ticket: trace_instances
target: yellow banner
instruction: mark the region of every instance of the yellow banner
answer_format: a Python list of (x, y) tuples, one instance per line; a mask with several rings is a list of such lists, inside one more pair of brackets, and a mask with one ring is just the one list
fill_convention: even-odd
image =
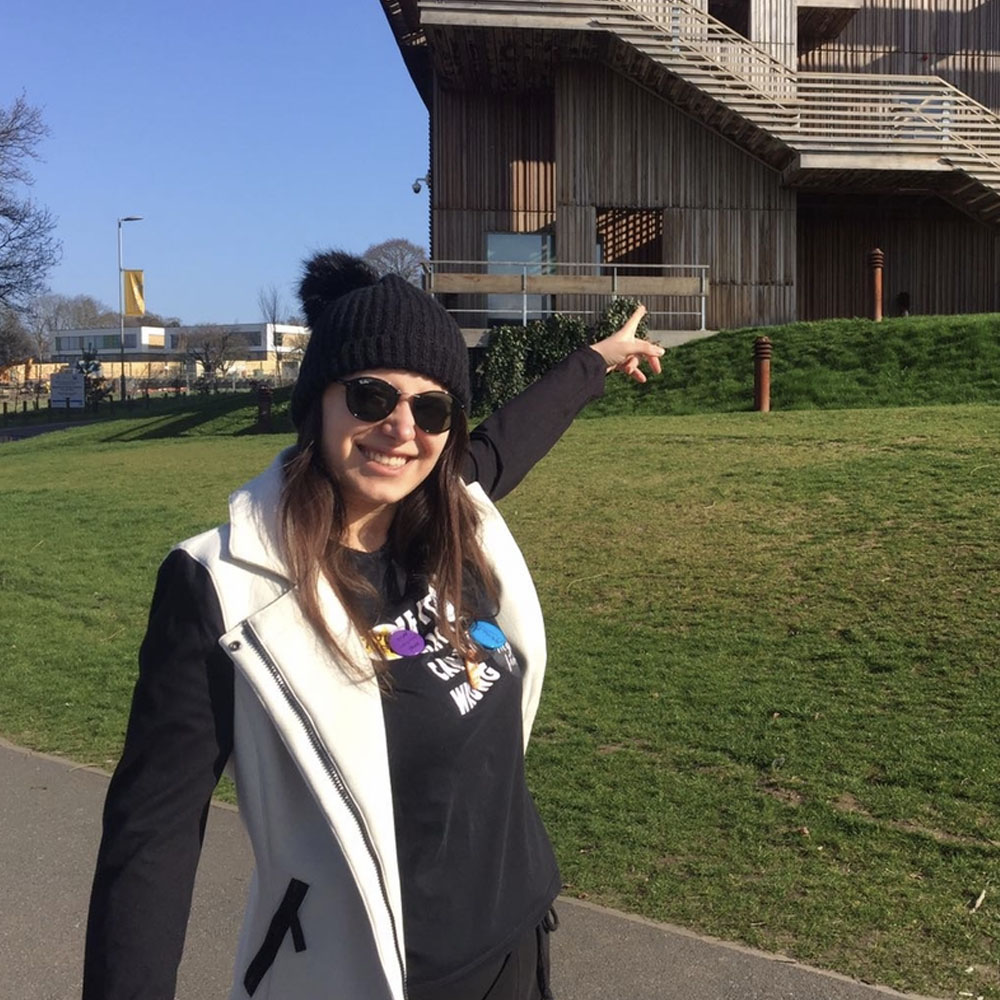
[(132, 317), (140, 317), (145, 315), (144, 288), (143, 270), (123, 270), (124, 281), (125, 315)]

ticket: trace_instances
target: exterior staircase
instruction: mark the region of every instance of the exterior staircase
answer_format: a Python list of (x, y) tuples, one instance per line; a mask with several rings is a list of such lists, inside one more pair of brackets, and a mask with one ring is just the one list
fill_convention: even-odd
[(918, 186), (932, 189), (962, 211), (989, 226), (1000, 226), (1000, 117), (939, 77), (863, 74), (797, 72), (688, 0), (418, 0), (422, 27), (448, 25), (602, 32), (612, 37), (620, 48), (619, 66), (697, 116), (704, 123), (783, 172), (785, 183), (796, 188), (821, 188), (832, 183), (842, 189), (847, 178), (874, 191)]

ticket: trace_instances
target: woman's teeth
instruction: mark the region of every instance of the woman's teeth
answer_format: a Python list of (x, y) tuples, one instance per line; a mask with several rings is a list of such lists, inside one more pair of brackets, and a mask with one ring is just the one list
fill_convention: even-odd
[(362, 452), (365, 458), (378, 464), (393, 468), (401, 467), (406, 464), (407, 460), (404, 456), (393, 456), (363, 448)]

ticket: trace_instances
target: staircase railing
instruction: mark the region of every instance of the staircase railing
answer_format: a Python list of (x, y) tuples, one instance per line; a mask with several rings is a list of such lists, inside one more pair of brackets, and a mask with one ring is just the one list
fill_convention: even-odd
[(950, 153), (970, 155), (987, 167), (1000, 170), (1000, 117), (939, 77), (854, 74), (829, 74), (799, 73), (798, 78), (799, 122), (786, 136), (799, 150), (819, 146), (828, 149), (840, 146), (859, 152), (924, 151), (942, 156)]
[(421, 12), (465, 11), (479, 23), (509, 24), (514, 16), (522, 26), (537, 17), (540, 24), (611, 32), (768, 134), (774, 136), (798, 152), (822, 152), (849, 155), (910, 153), (963, 170), (1000, 193), (1000, 117), (939, 77), (883, 74), (803, 73), (793, 71), (767, 51), (687, 0), (419, 0)]
[(707, 71), (722, 83), (755, 93), (766, 101), (780, 104), (794, 91), (795, 72), (777, 58), (701, 8), (684, 0), (606, 0), (599, 4), (606, 12), (599, 20), (620, 35), (627, 36), (630, 28), (641, 30), (645, 25), (653, 27), (662, 46), (661, 61), (677, 65), (687, 65), (697, 76)]
[[(893, 152), (964, 155), (988, 168), (1000, 170), (1000, 117), (939, 76), (797, 73), (687, 0), (603, 0), (602, 6), (615, 13), (606, 26), (622, 35), (617, 13), (623, 10), (640, 16), (650, 27), (645, 30), (653, 46), (647, 54), (684, 76), (680, 62), (691, 60), (688, 50), (699, 48), (708, 59), (697, 64), (701, 73), (713, 65), (713, 79), (698, 83), (706, 92), (798, 150), (819, 149), (848, 153)], [(638, 35), (633, 38), (638, 47), (646, 49)]]

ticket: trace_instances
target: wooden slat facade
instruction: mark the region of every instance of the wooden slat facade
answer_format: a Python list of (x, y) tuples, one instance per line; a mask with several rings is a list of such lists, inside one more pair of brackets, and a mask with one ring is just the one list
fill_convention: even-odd
[(794, 70), (797, 62), (797, 8), (795, 0), (749, 0), (749, 38), (788, 68)]
[(871, 280), (866, 264), (868, 251), (877, 248), (884, 252), (883, 297), (885, 315), (900, 315), (904, 304), (911, 314), (941, 314), (1000, 311), (1000, 238), (933, 197), (822, 196), (802, 194), (799, 201), (798, 276), (800, 319), (871, 315)]
[[(557, 260), (594, 264), (599, 242), (606, 262), (621, 264), (705, 264), (710, 268), (709, 329), (835, 316), (866, 315), (870, 307), (864, 257), (876, 245), (886, 252), (886, 313), (898, 311), (897, 297), (905, 293), (912, 313), (1000, 310), (1000, 234), (934, 196), (935, 175), (897, 170), (815, 170), (807, 177), (782, 176), (774, 150), (734, 135), (732, 142), (705, 124), (688, 98), (680, 108), (668, 74), (628, 45), (596, 32), (437, 26), (427, 34), (434, 75), (431, 90), (432, 255), (435, 260), (485, 261), (488, 233), (552, 233)], [(861, 0), (862, 5), (840, 37), (800, 56), (801, 70), (938, 74), (1000, 111), (1000, 1)], [(795, 27), (779, 16), (795, 9), (783, 0), (750, 0), (747, 27), (787, 47)], [(581, 281), (578, 294), (557, 296), (554, 308), (596, 310), (603, 304)], [(483, 309), (485, 296), (468, 294), (455, 285), (447, 304), (454, 309)], [(688, 311), (693, 303), (678, 296), (653, 296), (652, 310)], [(921, 193), (898, 193), (911, 185)]]
[[(651, 94), (606, 68), (577, 63), (560, 69), (553, 94), (508, 95), (435, 93), (432, 140), (434, 189), (432, 257), (444, 260), (484, 260), (488, 232), (535, 232), (554, 226), (557, 260), (593, 263), (598, 236), (597, 209), (658, 215), (657, 246), (641, 258), (643, 263), (709, 264), (712, 289), (707, 320), (709, 328), (792, 319), (795, 315), (795, 194), (781, 187), (779, 174)], [(648, 304), (651, 311), (686, 312), (693, 308), (691, 301), (674, 296), (654, 296)], [(596, 299), (564, 295), (555, 308), (590, 311), (600, 308)], [(455, 309), (478, 307), (468, 296), (457, 296), (448, 303)], [(627, 246), (618, 256), (610, 246), (607, 262), (632, 261)], [(693, 325), (689, 319), (676, 322), (677, 328)]]
[[(831, 181), (826, 195), (802, 193), (799, 208), (799, 300), (802, 319), (837, 315), (867, 315), (870, 309), (864, 265), (865, 253), (876, 245), (887, 253), (884, 280), (886, 314), (900, 312), (899, 296), (908, 297), (912, 314), (1000, 310), (1000, 240), (995, 229), (980, 225), (938, 198), (901, 195), (868, 197), (835, 192), (838, 186)], [(838, 38), (800, 56), (799, 68), (808, 71), (932, 75), (942, 77), (993, 111), (1000, 114), (1000, 4), (995, 0), (863, 0), (860, 9)], [(901, 181), (896, 190), (909, 186)]]
[(801, 70), (933, 75), (940, 76), (995, 112), (1000, 113), (1000, 4), (995, 0), (863, 0), (863, 5), (838, 38), (802, 55), (799, 64)]
[[(431, 118), (432, 222), (431, 258), (439, 260), (485, 261), (488, 232), (532, 233), (549, 229), (555, 224), (555, 157), (552, 91), (496, 94), (446, 91), (437, 81), (434, 88)], [(457, 293), (448, 297), (446, 307), (460, 311), (485, 308), (483, 297)], [(481, 322), (471, 312), (459, 321), (475, 327)]]
[[(592, 260), (597, 226), (597, 209), (617, 208), (643, 214), (655, 209), (662, 218), (658, 263), (709, 265), (711, 286), (707, 323), (711, 329), (756, 322), (777, 322), (795, 317), (795, 193), (781, 187), (780, 175), (664, 101), (605, 68), (578, 64), (562, 67), (557, 83), (556, 105), (557, 221), (557, 256), (567, 260)], [(668, 299), (655, 305), (668, 310), (688, 309), (691, 305)]]
[[(503, 231), (530, 232), (554, 220), (555, 143), (553, 128), (553, 98), (552, 91), (522, 94), (454, 93), (437, 86), (435, 90), (432, 117), (432, 174), (435, 212), (472, 211), (506, 214)], [(434, 256), (442, 256), (436, 247)]]

